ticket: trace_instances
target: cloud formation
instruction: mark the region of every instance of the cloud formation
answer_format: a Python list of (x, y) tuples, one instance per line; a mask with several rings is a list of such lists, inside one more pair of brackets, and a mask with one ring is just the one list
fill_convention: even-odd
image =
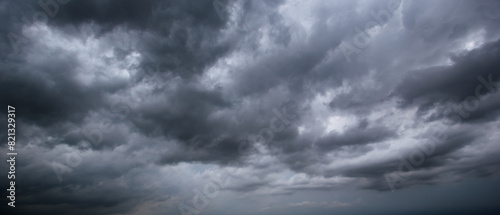
[[(297, 1), (293, 0), (249, 1), (116, 1), (49, 0), (37, 2), (0, 1), (1, 16), (5, 22), (1, 27), (0, 106), (13, 105), (17, 110), (19, 160), (18, 165), (18, 214), (226, 214), (235, 213), (284, 214), (317, 213), (362, 214), (371, 210), (392, 213), (413, 210), (420, 191), (430, 195), (448, 189), (448, 194), (438, 195), (449, 200), (437, 205), (429, 200), (423, 203), (427, 213), (452, 213), (459, 209), (493, 211), (500, 211), (496, 203), (500, 198), (494, 184), (499, 180), (500, 76), (500, 29), (498, 25), (500, 6), (499, 1), (371, 1)], [(473, 191), (481, 197), (466, 204), (463, 199), (453, 199), (453, 195), (462, 195)], [(406, 200), (407, 208), (392, 205)], [(221, 186), (220, 177), (227, 177), (228, 183)], [(1, 133), (0, 139), (6, 143), (7, 134)], [(389, 205), (390, 211), (376, 205)], [(6, 122), (6, 111), (0, 118)], [(2, 187), (9, 183), (2, 178)], [(458, 188), (448, 188), (458, 182)]]

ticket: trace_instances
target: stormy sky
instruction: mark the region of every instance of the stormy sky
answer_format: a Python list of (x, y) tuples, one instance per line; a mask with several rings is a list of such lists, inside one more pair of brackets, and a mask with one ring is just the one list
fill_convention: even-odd
[[(185, 215), (246, 214), (250, 215), (303, 214), (500, 214), (500, 206), (500, 1), (430, 0), (309, 0), (186, 0), (172, 1), (150, 0), (43, 0), (16, 1), (2, 0), (0, 4), (1, 32), (0, 91), (1, 121), (7, 124), (7, 104), (16, 107), (16, 208), (8, 207), (6, 197), (2, 202), (2, 214), (96, 214)], [(7, 159), (7, 129), (0, 131), (2, 160)], [(5, 174), (0, 181), (5, 196), (9, 181)], [(0, 163), (2, 174), (8, 173), (8, 161)]]

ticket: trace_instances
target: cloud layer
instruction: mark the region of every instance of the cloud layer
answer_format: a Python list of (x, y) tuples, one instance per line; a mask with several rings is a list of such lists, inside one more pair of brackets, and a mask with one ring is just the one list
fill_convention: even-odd
[[(19, 159), (18, 164), (18, 214), (228, 214), (232, 213), (285, 214), (318, 213), (361, 214), (371, 210), (389, 213), (416, 211), (418, 196), (436, 194), (441, 200), (422, 202), (425, 213), (450, 213), (471, 210), (498, 211), (498, 183), (500, 166), (499, 124), (500, 108), (500, 29), (498, 25), (499, 1), (301, 1), (114, 1), (0, 1), (0, 11), (5, 24), (1, 26), (0, 102), (2, 106), (13, 105), (17, 110)], [(476, 201), (453, 198), (469, 192), (480, 195)], [(8, 137), (2, 132), (1, 138), (5, 143)], [(9, 183), (2, 178), (2, 188)], [(8, 163), (0, 164), (6, 171)], [(0, 118), (6, 121), (6, 111)]]

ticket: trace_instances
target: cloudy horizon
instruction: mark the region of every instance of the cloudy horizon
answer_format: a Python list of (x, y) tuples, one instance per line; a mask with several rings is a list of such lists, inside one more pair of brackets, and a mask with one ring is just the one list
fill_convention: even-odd
[[(16, 1), (1, 0), (0, 6), (2, 21), (1, 30), (0, 104), (15, 107), (16, 139), (15, 208), (8, 205), (9, 198), (4, 198), (2, 209), (6, 214), (164, 214), (183, 215), (246, 214), (259, 215), (292, 214), (500, 214), (500, 119), (500, 1), (432, 0), (319, 0), (309, 1), (287, 0), (208, 0), (204, 1), (64, 0)], [(0, 182), (5, 195), (9, 196), (9, 161), (0, 165), (5, 175)], [(0, 118), (6, 125), (11, 113), (4, 109)], [(3, 144), (3, 159), (8, 160), (9, 145)], [(10, 136), (5, 129), (0, 136), (6, 144)]]

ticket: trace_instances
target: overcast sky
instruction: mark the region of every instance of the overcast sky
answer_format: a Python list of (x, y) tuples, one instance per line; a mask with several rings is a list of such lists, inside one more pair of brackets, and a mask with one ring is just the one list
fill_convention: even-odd
[[(4, 197), (2, 208), (12, 214), (64, 214), (217, 215), (232, 214), (265, 215), (288, 214), (441, 214), (500, 213), (500, 30), (500, 1), (424, 0), (413, 1), (291, 0), (206, 0), (161, 1), (157, 0), (73, 0), (11, 1), (0, 1), (1, 33), (0, 91), (1, 121), (7, 124), (7, 105), (15, 106), (17, 127), (16, 209), (8, 208)], [(0, 180), (4, 195), (9, 181), (4, 175)], [(0, 165), (3, 175), (9, 168), (5, 160)], [(0, 140), (7, 142), (6, 130), (1, 129)], [(2, 153), (7, 151), (7, 144), (1, 144)]]

